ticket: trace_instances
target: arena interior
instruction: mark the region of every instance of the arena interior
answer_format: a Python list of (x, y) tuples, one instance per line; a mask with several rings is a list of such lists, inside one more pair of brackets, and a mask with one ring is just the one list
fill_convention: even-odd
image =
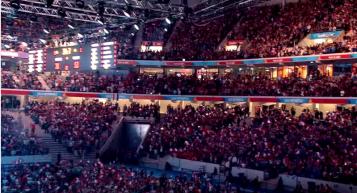
[(357, 0), (1, 0), (1, 192), (6, 193), (357, 193)]

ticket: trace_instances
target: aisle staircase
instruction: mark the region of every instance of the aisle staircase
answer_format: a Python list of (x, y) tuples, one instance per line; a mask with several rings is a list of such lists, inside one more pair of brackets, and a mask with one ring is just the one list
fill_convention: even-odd
[(54, 140), (49, 134), (45, 134), (45, 135), (40, 138), (39, 138), (44, 145), (45, 147), (49, 148), (49, 153), (50, 153), (52, 158), (52, 162), (55, 163), (57, 162), (57, 155), (60, 154), (61, 154), (61, 159), (64, 160), (69, 160), (78, 161), (82, 159), (91, 160), (95, 160), (96, 156), (96, 153), (93, 151), (87, 154), (86, 153), (83, 157), (79, 156), (76, 156), (68, 151), (67, 150), (64, 145)]
[[(78, 161), (82, 159), (91, 160), (95, 160), (96, 158), (96, 152), (94, 151), (84, 155), (83, 157), (79, 156), (75, 156), (75, 155), (67, 151), (66, 147), (62, 144), (54, 140), (50, 134), (41, 129), (39, 125), (36, 125), (36, 135), (40, 141), (45, 147), (49, 148), (49, 154), (51, 155), (52, 161), (54, 164), (57, 160), (57, 156), (60, 152), (62, 160), (73, 160), (74, 162)], [(18, 116), (16, 117), (22, 117), (18, 120), (22, 122), (23, 128), (30, 128), (30, 126), (33, 122), (33, 120), (22, 112), (18, 113), (17, 111)]]

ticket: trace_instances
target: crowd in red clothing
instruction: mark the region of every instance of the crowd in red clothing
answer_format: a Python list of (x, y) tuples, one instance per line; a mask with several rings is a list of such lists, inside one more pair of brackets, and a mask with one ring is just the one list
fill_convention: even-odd
[(124, 93), (154, 94), (192, 95), (213, 95), (254, 96), (357, 96), (357, 89), (355, 81), (350, 77), (346, 76), (340, 77), (328, 77), (322, 76), (309, 79), (304, 79), (296, 77), (283, 78), (279, 79), (272, 79), (264, 75), (259, 74), (253, 75), (235, 75), (215, 76), (212, 78), (205, 78), (199, 79), (194, 75), (190, 76), (160, 75), (136, 74), (127, 78), (124, 84)]
[[(211, 77), (205, 77), (199, 78), (195, 75), (177, 75), (145, 74), (131, 73), (127, 76), (107, 75), (101, 75), (98, 73), (74, 73), (66, 77), (55, 75), (47, 76), (46, 81), (51, 90), (64, 91), (96, 92), (121, 93), (146, 94), (160, 94), (183, 95), (209, 95), (254, 96), (331, 96), (338, 97), (357, 96), (356, 79), (348, 75), (336, 77), (330, 77), (319, 75), (314, 76), (304, 79), (297, 76), (292, 76), (284, 78), (273, 79), (267, 76), (260, 74), (238, 74), (214, 75)], [(14, 88), (7, 84), (3, 84), (3, 88)], [(21, 76), (31, 76), (28, 73)], [(46, 88), (40, 87), (41, 91)]]
[(60, 75), (52, 74), (49, 77), (48, 75), (46, 80), (47, 84), (51, 90), (64, 91), (69, 91), (90, 92), (107, 92), (112, 93), (118, 91), (121, 86), (122, 88), (122, 83), (123, 77), (115, 75), (100, 75), (96, 73), (71, 73), (68, 77), (64, 77)]
[(19, 128), (17, 122), (12, 115), (5, 114), (1, 114), (1, 156), (14, 156), (33, 155), (48, 154), (48, 149), (43, 146), (35, 135), (34, 130), (31, 131), (27, 130), (23, 130)]
[(316, 1), (304, 1), (297, 3), (291, 3), (287, 4), (282, 8), (275, 6), (261, 7), (257, 7), (247, 12), (246, 17), (229, 36), (232, 39), (243, 39), (245, 42), (243, 46), (243, 57), (271, 57), (314, 54), (325, 53), (348, 52), (352, 51), (349, 47), (343, 46), (339, 49), (325, 49), (332, 46), (330, 45), (319, 46), (321, 49), (314, 49), (306, 47), (298, 47), (297, 45), (308, 33), (341, 30), (348, 32), (355, 26), (353, 23), (353, 7), (354, 1), (346, 0), (333, 0), (325, 1), (320, 0)]
[(146, 137), (143, 148), (141, 150), (141, 155), (155, 157), (169, 154), (182, 158), (221, 164), (227, 167), (237, 166), (251, 168), (273, 172), (288, 172), (289, 174), (346, 183), (356, 183), (355, 161), (356, 147), (353, 133), (356, 129), (357, 115), (356, 109), (348, 110), (341, 110), (326, 113), (324, 118), (322, 112), (305, 110), (299, 116), (295, 116), (295, 110), (272, 108), (262, 108), (253, 119), (247, 118), (247, 107), (237, 106), (217, 105), (213, 107), (201, 106), (195, 108), (191, 106), (174, 109), (168, 106), (168, 112), (159, 124), (153, 126)]
[(67, 147), (69, 152), (72, 152), (76, 155), (82, 155), (85, 153), (95, 149), (99, 149), (105, 142), (107, 138), (111, 135), (112, 129), (112, 124), (116, 119), (116, 113), (118, 109), (118, 105), (109, 102), (105, 103), (102, 103), (95, 100), (85, 101), (78, 104), (70, 104), (63, 102), (52, 101), (50, 102), (37, 102), (29, 103), (26, 108), (26, 112), (30, 114), (36, 123), (40, 124), (43, 129), (51, 134), (53, 138)]
[(22, 164), (17, 165), (13, 168), (5, 175), (2, 190), (6, 192), (33, 192), (44, 193), (48, 192), (55, 193), (97, 193), (120, 192), (126, 193), (135, 192), (169, 193), (182, 192), (222, 193), (237, 192), (237, 187), (230, 185), (224, 186), (223, 182), (221, 187), (213, 183), (211, 177), (198, 173), (193, 173), (190, 175), (164, 176), (156, 176), (144, 170), (136, 168), (129, 168), (112, 164), (105, 165), (99, 161), (94, 162), (84, 161), (75, 164), (67, 161), (63, 161), (57, 165), (45, 164), (24, 165)]
[[(289, 3), (283, 6), (279, 5), (265, 6), (258, 6), (244, 10), (227, 11), (226, 16), (215, 19), (204, 25), (197, 25), (189, 21), (183, 21), (179, 23), (168, 42), (171, 46), (170, 51), (158, 52), (152, 52), (136, 54), (129, 54), (124, 58), (133, 59), (178, 60), (184, 59), (189, 60), (203, 60), (226, 59), (274, 57), (332, 53), (351, 52), (357, 50), (357, 32), (356, 9), (357, 5), (356, 1), (350, 0), (326, 0), (311, 1), (307, 0), (296, 3)], [(344, 30), (346, 34), (343, 40), (338, 40), (332, 43), (325, 43), (312, 46), (298, 46), (299, 42), (310, 33), (317, 32), (335, 31), (338, 30)], [(225, 36), (230, 40), (241, 41), (241, 49), (234, 51), (218, 51), (217, 49), (220, 43), (224, 40)]]

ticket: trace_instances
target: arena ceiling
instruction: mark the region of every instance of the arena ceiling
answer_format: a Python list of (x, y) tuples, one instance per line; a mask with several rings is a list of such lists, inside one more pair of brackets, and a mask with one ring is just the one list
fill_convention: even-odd
[[(106, 29), (115, 30), (119, 33), (121, 31), (131, 35), (133, 24), (141, 24), (166, 19), (164, 18), (177, 19), (189, 19), (195, 22), (202, 22), (224, 14), (227, 9), (251, 6), (268, 1), (266, 0), (104, 0), (6, 0), (1, 0), (1, 24), (2, 42), (34, 42), (41, 38), (48, 38), (49, 35), (54, 35), (67, 36), (79, 33), (91, 33), (105, 27)], [(51, 33), (44, 33), (44, 28)]]

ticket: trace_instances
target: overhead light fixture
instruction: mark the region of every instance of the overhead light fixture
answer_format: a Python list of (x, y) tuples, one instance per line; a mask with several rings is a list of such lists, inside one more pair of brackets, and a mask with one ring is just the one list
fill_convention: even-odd
[(61, 7), (61, 8), (58, 9), (58, 15), (64, 18), (65, 16), (66, 18), (66, 13), (65, 9)]
[(83, 38), (84, 36), (80, 33), (77, 34), (78, 38)]
[(136, 24), (134, 24), (134, 28), (137, 30), (139, 30), (139, 26)]
[(131, 33), (131, 36), (135, 36), (135, 34), (133, 33)]
[(129, 13), (124, 10), (123, 9), (123, 14), (127, 17), (131, 17)]
[(76, 6), (79, 8), (84, 8), (84, 1), (82, 0), (76, 0)]
[(17, 10), (20, 8), (20, 0), (11, 0), (10, 3), (11, 7)]
[(103, 31), (107, 34), (109, 34), (109, 31), (108, 30), (104, 28)]
[(47, 42), (47, 41), (43, 39), (39, 39), (40, 42), (44, 44)]
[(46, 5), (47, 7), (51, 7), (54, 1), (55, 0), (46, 0)]
[(43, 29), (43, 31), (47, 34), (51, 33), (46, 29)]
[(164, 31), (167, 32), (169, 30), (166, 28), (164, 28)]
[(7, 50), (8, 49), (11, 47), (7, 44), (4, 44), (4, 46)]
[(103, 16), (105, 11), (105, 2), (103, 1), (99, 1), (98, 4), (98, 11), (97, 12), (99, 16)]
[(165, 21), (167, 24), (171, 24), (171, 22), (169, 18), (165, 18)]
[(68, 27), (72, 29), (74, 29), (74, 27), (70, 24), (68, 24)]
[(104, 19), (105, 18), (100, 18), (99, 20), (98, 18), (98, 23), (102, 25), (104, 25), (104, 21), (103, 23)]

